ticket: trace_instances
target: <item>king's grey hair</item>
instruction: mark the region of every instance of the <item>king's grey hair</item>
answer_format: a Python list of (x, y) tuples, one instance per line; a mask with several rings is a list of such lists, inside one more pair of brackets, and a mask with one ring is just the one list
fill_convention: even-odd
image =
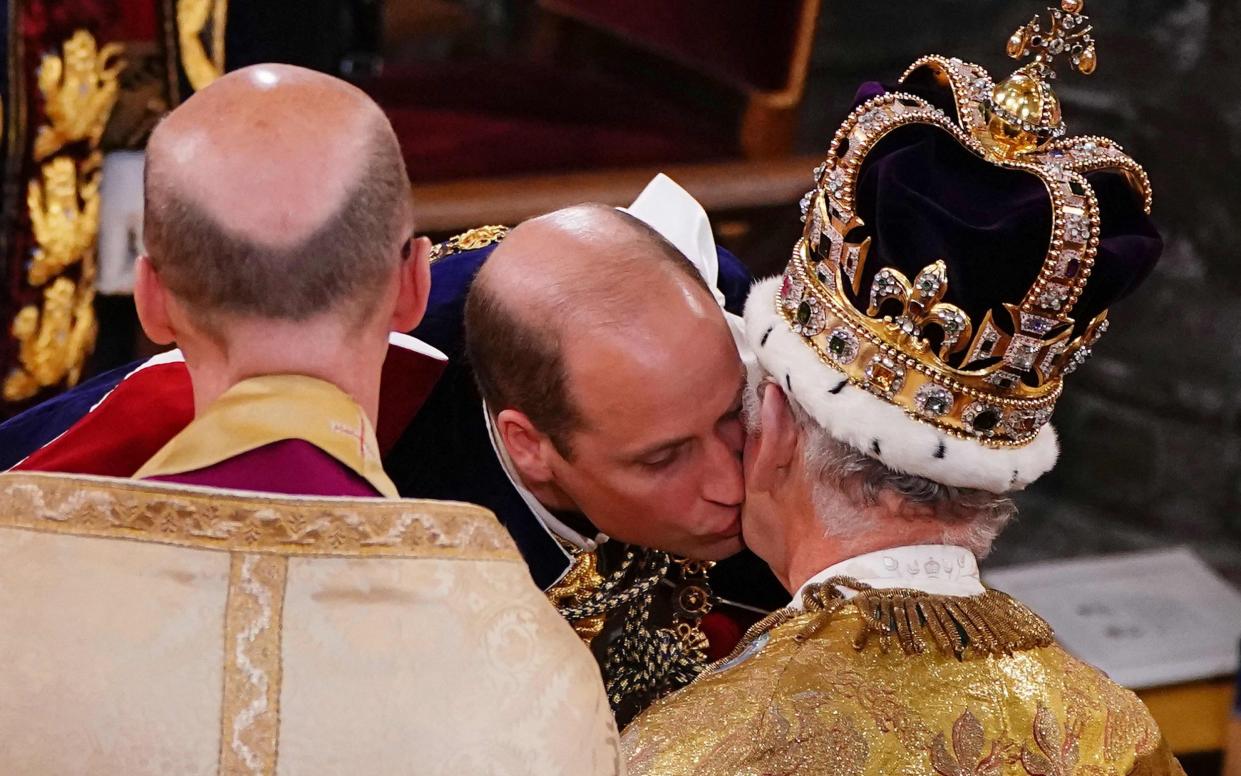
[[(880, 503), (880, 494), (886, 492), (897, 496), (903, 505), (919, 508), (920, 512), (931, 515), (942, 527), (941, 543), (966, 547), (981, 559), (989, 553), (995, 539), (1018, 510), (1010, 498), (981, 490), (947, 486), (929, 479), (892, 470), (879, 461), (834, 438), (803, 409), (792, 396), (788, 396), (789, 405), (798, 428), (803, 450), (802, 463), (808, 480), (812, 485), (813, 506), (828, 536), (838, 539), (847, 547), (860, 537), (875, 530), (871, 509)], [(774, 381), (752, 377), (745, 393), (744, 416), (747, 432), (753, 435), (760, 433), (760, 392), (764, 383)], [(903, 520), (899, 509), (880, 519)]]

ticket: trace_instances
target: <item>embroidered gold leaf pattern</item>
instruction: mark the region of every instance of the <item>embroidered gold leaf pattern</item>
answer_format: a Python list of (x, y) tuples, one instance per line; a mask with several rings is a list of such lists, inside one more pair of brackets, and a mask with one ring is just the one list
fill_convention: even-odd
[(433, 246), (429, 259), (433, 263), (445, 257), (466, 251), (482, 248), (502, 241), (509, 231), (508, 227), (497, 225), (487, 225), (478, 227), (457, 235)]
[(999, 739), (992, 742), (987, 754), (983, 757), (983, 751), (986, 744), (984, 727), (968, 708), (954, 723), (952, 731), (952, 753), (948, 752), (946, 739), (943, 733), (938, 734), (931, 746), (931, 760), (937, 774), (941, 776), (999, 776), (1006, 759), (1003, 747)]
[(1024, 768), (1030, 776), (1073, 776), (1077, 768), (1079, 736), (1075, 730), (1069, 729), (1062, 732), (1060, 725), (1054, 714), (1046, 706), (1038, 704), (1033, 724), (1033, 735), (1038, 751), (1031, 748), (1029, 742), (1023, 747), (1021, 759)]
[[(596, 594), (605, 581), (598, 571), (598, 560), (596, 552), (583, 552), (575, 553), (570, 569), (561, 580), (546, 591), (549, 601), (558, 608), (566, 606), (580, 606)], [(604, 627), (605, 617), (603, 613), (570, 621), (576, 633), (589, 645), (597, 637)]]
[[(750, 635), (752, 651), (746, 660), (708, 673), (678, 693), (654, 705), (626, 728), (622, 737), (630, 776), (713, 776), (856, 773), (851, 737), (841, 737), (842, 720), (852, 720), (866, 747), (863, 774), (913, 776), (1035, 776), (1184, 776), (1163, 745), (1147, 710), (1136, 697), (1054, 645), (995, 656), (970, 654), (966, 660), (933, 648), (911, 655), (900, 649), (856, 648), (852, 639), (864, 620), (853, 598), (838, 606), (837, 597), (822, 589), (807, 602), (806, 611), (784, 610)], [(989, 618), (984, 622), (999, 639), (1022, 639), (1020, 622), (1010, 632)], [(1114, 720), (1111, 746), (1105, 748), (1100, 732), (1108, 715)], [(1077, 707), (1068, 723), (1056, 724), (1071, 695)], [(942, 625), (956, 629), (951, 615)], [(1152, 729), (1153, 741), (1141, 734)]]
[(835, 776), (864, 776), (870, 746), (851, 715), (824, 725), (817, 714), (827, 697), (819, 693), (803, 693), (787, 699), (769, 712), (766, 724), (779, 733), (778, 737), (768, 738), (767, 742), (782, 741), (780, 745), (770, 748), (759, 746), (747, 763), (747, 772), (760, 773), (764, 776), (795, 776), (812, 773), (829, 773)]

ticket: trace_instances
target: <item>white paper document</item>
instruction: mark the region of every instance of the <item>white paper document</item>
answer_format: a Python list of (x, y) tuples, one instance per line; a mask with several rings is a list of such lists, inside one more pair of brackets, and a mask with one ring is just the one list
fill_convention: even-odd
[(1241, 639), (1241, 595), (1189, 549), (1184, 547), (1149, 552), (1028, 564), (983, 572), (984, 583), (1016, 597), (1051, 623), (1059, 641), (1069, 652), (1106, 672), (1117, 683), (1135, 689), (1230, 675), (1238, 670), (1238, 646)]

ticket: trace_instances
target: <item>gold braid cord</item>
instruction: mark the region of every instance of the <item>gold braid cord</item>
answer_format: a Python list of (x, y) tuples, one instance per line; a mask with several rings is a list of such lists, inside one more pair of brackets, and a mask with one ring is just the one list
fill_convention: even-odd
[[(579, 552), (575, 556), (571, 567), (561, 580), (545, 592), (549, 600), (562, 613), (572, 608), (581, 607), (596, 597), (604, 582), (603, 578), (598, 572), (598, 560), (595, 552)], [(597, 637), (604, 627), (605, 612), (600, 612), (568, 620), (577, 634), (588, 646)]]
[[(88, 31), (78, 30), (64, 43), (62, 54), (46, 54), (39, 68), (37, 81), (48, 123), (39, 127), (34, 144), (34, 158), (41, 166), (27, 188), (27, 205), (35, 244), (26, 277), (32, 287), (44, 289), (41, 302), (21, 308), (9, 327), (18, 344), (18, 365), (4, 378), (3, 396), (6, 401), (21, 401), (35, 396), (41, 389), (63, 383), (74, 385), (94, 344), (97, 327), (93, 309), (96, 241), (99, 225), (100, 139), (117, 97), (122, 47), (114, 43), (99, 47)], [(76, 265), (81, 265), (75, 281), (68, 273)]]
[[(579, 553), (570, 571), (562, 581), (548, 591), (547, 596), (588, 645), (600, 634), (609, 615), (619, 613), (624, 621), (620, 633), (607, 647), (603, 670), (608, 697), (614, 712), (626, 716), (695, 679), (706, 665), (707, 639), (698, 627), (698, 621), (711, 607), (706, 599), (693, 611), (674, 611), (672, 627), (658, 627), (649, 622), (656, 588), (668, 578), (673, 562), (667, 553), (630, 547), (619, 568), (604, 580), (595, 570), (594, 562), (583, 564), (581, 559), (594, 553)], [(683, 577), (693, 582), (687, 589), (706, 590), (696, 567), (678, 561)]]

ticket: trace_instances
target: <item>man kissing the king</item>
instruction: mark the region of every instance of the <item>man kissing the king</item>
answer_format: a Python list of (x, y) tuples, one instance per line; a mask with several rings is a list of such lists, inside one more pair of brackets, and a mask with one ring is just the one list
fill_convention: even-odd
[[(661, 695), (694, 682), (644, 715), (625, 733), (632, 766), (639, 773), (697, 773), (703, 751), (720, 746), (719, 773), (744, 772), (749, 727), (699, 722), (728, 707), (728, 722), (767, 720), (876, 752), (895, 743), (875, 732), (879, 715), (900, 712), (895, 738), (909, 751), (938, 753), (936, 735), (1003, 729), (989, 766), (1036, 761), (1057, 730), (1081, 743), (1082, 758), (1104, 737), (1130, 763), (1155, 763), (1161, 755), (1157, 731), (1132, 697), (1062, 653), (1037, 615), (978, 582), (977, 562), (1015, 510), (1007, 495), (1050, 470), (1058, 453), (1050, 415), (1066, 375), (1082, 363), (1107, 328), (1107, 308), (1145, 279), (1162, 246), (1149, 217), (1150, 186), (1140, 167), (1104, 138), (1067, 138), (1049, 78), (1056, 55), (1088, 73), (1096, 56), (1079, 0), (1067, 0), (1054, 18), (1055, 36), (1019, 30), (1009, 51), (1036, 59), (997, 85), (980, 67), (937, 57), (918, 61), (895, 90), (865, 85), (803, 204), (806, 226), (784, 277), (753, 288), (738, 260), (715, 246), (702, 209), (668, 180), (658, 180), (626, 213), (597, 206), (570, 207), (515, 228), (482, 227), (436, 246), (429, 308), (413, 339), (394, 334), (385, 371), (377, 431), (386, 469), (404, 496), (471, 501), (490, 508), (511, 533), (535, 580), (596, 651), (614, 709), (623, 724)], [(188, 423), (183, 368), (175, 353), (105, 374), (0, 426), (1, 466), (124, 476)], [(703, 670), (745, 614), (716, 619), (707, 567), (741, 549), (742, 533), (796, 600), (754, 627), (728, 661)], [(808, 693), (752, 679), (775, 675), (766, 666), (822, 648), (847, 672), (859, 658), (875, 669), (858, 687), (828, 686), (821, 671), (806, 671)], [(1010, 706), (961, 703), (933, 718), (911, 700), (923, 678), (939, 690), (977, 683), (1010, 694), (1019, 678), (1031, 691)], [(718, 594), (765, 611), (778, 606), (771, 572), (725, 562), (710, 573)], [(892, 708), (851, 709), (836, 725), (837, 708), (801, 700), (857, 693), (878, 686)], [(813, 755), (760, 739), (772, 767)], [(733, 339), (749, 364), (750, 436), (741, 426), (743, 371)], [(745, 326), (727, 315), (746, 304)], [(902, 567), (924, 572), (911, 582)]]
[(731, 656), (707, 668), (691, 685), (652, 705), (622, 732), (629, 773), (667, 776), (796, 773), (1048, 776), (1053, 773), (1183, 774), (1138, 697), (1064, 651), (1045, 621), (1018, 601), (980, 583), (978, 562), (1017, 510), (1007, 494), (1031, 484), (1054, 466), (1059, 448), (1049, 419), (1068, 375), (1087, 358), (1107, 329), (1108, 309), (1145, 279), (1163, 248), (1150, 219), (1151, 191), (1145, 172), (1110, 139), (1067, 136), (1051, 82), (1055, 60), (1088, 74), (1094, 68), (1094, 46), (1080, 0), (1064, 0), (1043, 32), (1033, 23), (1014, 34), (1008, 53), (1034, 59), (997, 84), (983, 67), (934, 55), (915, 61), (893, 88), (866, 83), (836, 134), (805, 203), (805, 227), (784, 273), (755, 285), (745, 307), (745, 336), (757, 359), (746, 395), (744, 538), (795, 597), (751, 628)]

